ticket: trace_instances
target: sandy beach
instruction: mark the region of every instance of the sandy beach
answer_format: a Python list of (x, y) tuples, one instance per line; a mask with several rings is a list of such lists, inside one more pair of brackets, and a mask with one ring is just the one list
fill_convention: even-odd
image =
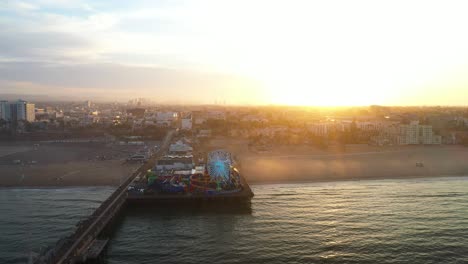
[(0, 187), (23, 186), (21, 187), (56, 186), (114, 186), (119, 185), (122, 180), (133, 172), (140, 165), (133, 163), (126, 163), (125, 160), (132, 151), (132, 149), (113, 145), (109, 145), (97, 143), (89, 144), (43, 144), (36, 146), (31, 143), (3, 143), (0, 147)]
[[(414, 146), (380, 147), (364, 145), (347, 145), (344, 151), (335, 149), (323, 150), (308, 146), (285, 146), (273, 147), (267, 151), (260, 153), (249, 150), (247, 140), (215, 139), (210, 142), (209, 149), (225, 148), (232, 152), (239, 161), (242, 174), (252, 183), (269, 182), (314, 181), (326, 181), (395, 178), (418, 177), (461, 176), (468, 175), (468, 148), (457, 146)], [(418, 167), (415, 163), (422, 163), (423, 167)]]
[[(354, 180), (417, 177), (468, 176), (468, 148), (457, 146), (425, 146), (379, 147), (364, 145), (347, 145), (345, 149), (330, 148), (325, 150), (309, 146), (273, 146), (266, 151), (260, 152), (248, 148), (248, 142), (242, 139), (216, 138), (204, 145), (203, 150), (225, 149), (231, 151), (239, 163), (242, 174), (251, 183)], [(97, 144), (49, 144), (36, 147), (32, 144), (9, 144), (5, 143), (0, 146), (0, 187), (23, 186), (21, 187), (60, 186), (116, 186), (140, 165), (126, 163), (125, 159), (132, 150), (113, 145)], [(423, 163), (422, 167), (416, 166), (416, 163)], [(21, 160), (20, 164), (14, 163)]]

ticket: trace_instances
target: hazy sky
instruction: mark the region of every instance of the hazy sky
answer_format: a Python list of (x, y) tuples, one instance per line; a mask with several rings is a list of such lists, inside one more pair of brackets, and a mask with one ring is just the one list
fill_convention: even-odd
[(346, 105), (390, 104), (433, 105), (468, 105), (468, 1), (285, 1), (225, 1), (221, 0), (205, 1), (113, 1), (49, 0), (17, 1), (1, 0), (0, 5), (0, 93), (25, 93), (76, 96), (82, 98), (122, 98), (147, 96), (161, 102), (202, 103), (218, 102), (259, 104)]

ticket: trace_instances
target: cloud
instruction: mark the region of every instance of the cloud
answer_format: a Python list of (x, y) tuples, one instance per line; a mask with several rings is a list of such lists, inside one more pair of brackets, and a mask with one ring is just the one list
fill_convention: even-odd
[(34, 4), (20, 1), (9, 1), (7, 0), (2, 3), (0, 3), (0, 10), (5, 9), (5, 10), (8, 9), (13, 10), (17, 12), (22, 12), (27, 11), (38, 10), (39, 8), (40, 7)]
[(92, 49), (93, 45), (87, 40), (73, 34), (58, 32), (21, 32), (8, 31), (0, 29), (0, 52), (0, 57), (19, 61), (37, 61), (50, 62), (54, 61), (58, 62), (62, 61), (71, 60), (82, 59), (86, 49)]
[[(203, 61), (210, 59), (202, 57), (207, 48), (203, 41), (198, 43), (191, 37), (184, 37), (180, 30), (170, 30), (177, 26), (176, 19), (182, 17), (185, 11), (175, 8), (148, 8), (140, 7), (127, 10), (113, 10), (106, 7), (104, 12), (99, 11), (102, 7), (101, 3), (95, 2), (92, 6), (80, 1), (65, 1), (56, 6), (47, 1), (38, 0), (29, 3), (36, 8), (31, 8), (24, 12), (10, 7), (0, 10), (7, 14), (0, 21), (0, 93), (40, 94), (83, 97), (96, 96), (125, 100), (129, 97), (146, 96), (162, 101), (175, 100), (210, 103), (215, 99), (236, 103), (252, 102), (257, 99), (257, 83), (253, 80), (235, 75), (203, 72)], [(251, 99), (244, 99), (247, 93), (251, 94)]]
[[(257, 100), (260, 95), (256, 92), (259, 84), (253, 80), (237, 76), (222, 74), (205, 73), (183, 70), (176, 70), (161, 68), (135, 67), (113, 64), (90, 64), (53, 66), (41, 63), (33, 63), (3, 62), (0, 66), (0, 80), (4, 81), (4, 85), (0, 87), (0, 91), (12, 91), (12, 86), (17, 93), (27, 93), (57, 95), (64, 95), (73, 92), (76, 97), (97, 96), (105, 96), (109, 99), (115, 100), (138, 96), (144, 96), (163, 101), (185, 100), (190, 102), (207, 103), (215, 99), (226, 100), (232, 103), (251, 103)], [(245, 100), (245, 94), (249, 94), (251, 100)]]
[[(375, 93), (376, 89), (383, 89), (382, 95), (402, 94), (406, 96), (406, 90), (423, 91), (431, 78), (466, 63), (468, 38), (462, 32), (468, 20), (465, 14), (466, 2), (453, 2), (446, 4), (430, 1), (387, 2), (365, 1), (348, 2), (282, 1), (139, 1), (35, 0), (18, 2), (6, 0), (0, 3), (0, 80), (36, 84), (35, 88), (49, 86), (51, 92), (66, 86), (76, 92), (125, 91), (137, 86), (139, 92), (152, 95), (153, 90), (164, 96), (185, 95), (184, 92), (205, 93), (205, 97), (199, 96), (198, 101), (223, 95), (222, 89), (250, 94), (238, 87), (258, 86), (254, 81), (236, 75), (254, 76), (270, 87), (270, 92), (282, 101), (288, 94), (298, 97), (306, 91), (314, 90), (310, 97), (329, 91), (331, 98), (347, 89), (357, 95)], [(460, 88), (461, 82), (452, 85)], [(302, 96), (306, 103), (311, 100)]]

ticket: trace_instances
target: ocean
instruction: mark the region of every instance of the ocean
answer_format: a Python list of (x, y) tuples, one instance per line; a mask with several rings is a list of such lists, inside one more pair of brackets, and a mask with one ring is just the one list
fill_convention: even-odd
[[(468, 263), (468, 177), (445, 177), (441, 178), (424, 178), (285, 184), (252, 185), (255, 196), (252, 201), (251, 210), (196, 211), (177, 208), (160, 208), (128, 209), (116, 226), (107, 251), (106, 263), (413, 263)], [(110, 187), (88, 188), (42, 189), (0, 189), (0, 263), (26, 263), (30, 251), (52, 244), (60, 237), (70, 232), (79, 219), (91, 213), (112, 191)]]
[(0, 188), (0, 264), (15, 263), (27, 263), (31, 252), (39, 252), (41, 247), (52, 246), (62, 237), (70, 234), (79, 220), (84, 218), (92, 213), (95, 208), (111, 194), (114, 188), (108, 187), (91, 187), (87, 188), (62, 188), (58, 189), (48, 188), (42, 188), (38, 189), (30, 188)]

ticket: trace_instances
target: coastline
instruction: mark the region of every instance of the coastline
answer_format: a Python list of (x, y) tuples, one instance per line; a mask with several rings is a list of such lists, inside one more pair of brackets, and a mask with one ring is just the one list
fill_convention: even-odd
[[(434, 175), (432, 176), (407, 176), (384, 178), (381, 177), (365, 178), (335, 179), (336, 180), (293, 180), (285, 181), (287, 180), (271, 181), (250, 181), (248, 182), (250, 186), (254, 186), (284, 184), (292, 184), (315, 183), (327, 183), (346, 182), (369, 181), (397, 180), (431, 179), (458, 178), (467, 178), (468, 180), (468, 175)], [(94, 188), (114, 188), (119, 185), (13, 185), (9, 186), (5, 185), (0, 185), (0, 190), (3, 189), (72, 189), (87, 188), (85, 189)]]
[[(396, 179), (454, 176), (468, 175), (468, 148), (454, 145), (408, 146), (398, 146), (382, 147), (363, 145), (346, 145), (344, 150), (335, 148), (319, 149), (312, 146), (298, 145), (283, 146), (279, 145), (270, 146), (267, 151), (259, 153), (248, 148), (248, 141), (244, 140), (225, 138), (218, 138), (210, 141), (207, 145), (209, 149), (226, 148), (236, 156), (239, 163), (241, 172), (251, 184), (277, 183), (316, 182), (329, 182), (340, 181)], [(416, 165), (422, 162), (422, 167)]]
[[(215, 138), (203, 146), (205, 151), (223, 148), (233, 153), (237, 159), (240, 172), (251, 185), (315, 182), (327, 182), (373, 180), (448, 177), (459, 177), (468, 176), (468, 148), (457, 146), (398, 146), (385, 148), (365, 145), (347, 145), (345, 151), (317, 149), (309, 146), (274, 146), (267, 152), (259, 153), (248, 149), (246, 140), (223, 138)], [(0, 188), (61, 188), (118, 186), (120, 182), (130, 175), (139, 165), (124, 163), (122, 159), (122, 152), (106, 149), (104, 145), (96, 146), (72, 145), (52, 145), (50, 146), (41, 146), (39, 150), (27, 149), (22, 146), (18, 146), (19, 152), (11, 148), (11, 153), (0, 157)], [(117, 156), (108, 160), (98, 160), (90, 158), (96, 157), (96, 152), (103, 152)], [(38, 164), (31, 164), (15, 165), (10, 162), (15, 159), (28, 160), (39, 160)], [(418, 167), (415, 163), (423, 163), (423, 167)], [(53, 155), (49, 158), (51, 151)]]
[(357, 178), (329, 180), (298, 180), (286, 181), (282, 180), (278, 181), (255, 181), (253, 182), (249, 181), (249, 186), (273, 185), (301, 184), (314, 183), (328, 183), (347, 182), (370, 181), (383, 181), (387, 180), (391, 181), (396, 180), (404, 180), (427, 179), (433, 179), (456, 178), (466, 178), (468, 181), (468, 174), (466, 175), (444, 175), (422, 176), (408, 176), (384, 178), (380, 177), (368, 178)]

